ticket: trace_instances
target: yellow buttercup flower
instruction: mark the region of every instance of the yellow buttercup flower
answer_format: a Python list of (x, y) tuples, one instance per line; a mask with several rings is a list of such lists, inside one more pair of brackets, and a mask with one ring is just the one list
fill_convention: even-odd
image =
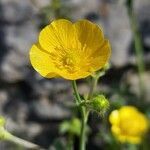
[(81, 20), (75, 23), (69, 21), (64, 19), (60, 19), (54, 21), (48, 25), (41, 31), (39, 35), (39, 39), (37, 43), (33, 45), (30, 51), (30, 57), (31, 63), (34, 68), (38, 72), (44, 77), (48, 78), (57, 77), (61, 77), (66, 79), (73, 80), (84, 78), (90, 75), (94, 72), (104, 67), (108, 60), (110, 55), (110, 46), (109, 41), (105, 39), (102, 31), (100, 27), (87, 20)]
[(148, 120), (144, 114), (140, 112), (139, 112), (137, 108), (132, 106), (124, 106), (117, 110), (112, 111), (109, 117), (109, 120), (112, 126), (111, 125), (111, 130), (114, 135), (119, 141), (123, 143), (125, 142), (129, 143), (136, 144), (140, 143), (142, 140), (142, 138), (147, 131), (148, 129)]

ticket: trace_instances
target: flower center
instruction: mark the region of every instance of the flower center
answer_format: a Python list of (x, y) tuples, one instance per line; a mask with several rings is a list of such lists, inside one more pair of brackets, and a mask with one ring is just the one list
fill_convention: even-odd
[(62, 52), (58, 51), (57, 52), (57, 53), (54, 52), (50, 53), (50, 57), (52, 60), (54, 64), (58, 69), (62, 70), (66, 70), (70, 73), (74, 73), (77, 69), (76, 65), (74, 64), (76, 64), (72, 56), (71, 56), (66, 53), (61, 51)]

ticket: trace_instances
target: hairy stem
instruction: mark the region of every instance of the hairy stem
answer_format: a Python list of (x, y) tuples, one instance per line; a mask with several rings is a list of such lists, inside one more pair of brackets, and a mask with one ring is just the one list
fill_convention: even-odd
[[(80, 110), (81, 112), (82, 117), (81, 120), (81, 126), (80, 141), (80, 148), (78, 149), (83, 150), (85, 150), (86, 144), (86, 136), (85, 138), (86, 133), (86, 129), (87, 119), (89, 117), (86, 117), (86, 109), (83, 107), (82, 106)], [(81, 103), (81, 99), (79, 93), (77, 89), (76, 81), (72, 81), (72, 84), (73, 88), (76, 101), (77, 104), (80, 104)]]

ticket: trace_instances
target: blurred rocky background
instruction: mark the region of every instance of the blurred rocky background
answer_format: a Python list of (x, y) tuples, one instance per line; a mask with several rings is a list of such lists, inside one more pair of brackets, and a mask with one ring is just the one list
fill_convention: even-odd
[[(7, 119), (7, 129), (16, 135), (23, 138), (36, 143), (46, 148), (50, 147), (50, 146), (59, 135), (58, 128), (61, 122), (71, 117), (72, 112), (69, 106), (73, 103), (72, 91), (70, 82), (62, 79), (44, 79), (32, 68), (29, 59), (29, 51), (31, 46), (37, 39), (40, 29), (55, 18), (68, 18), (73, 21), (83, 18), (85, 18), (102, 25), (106, 35), (110, 40), (112, 48), (111, 67), (99, 85), (97, 92), (104, 92), (109, 95), (111, 100), (119, 99), (118, 90), (121, 92), (129, 93), (138, 97), (139, 90), (138, 87), (139, 80), (136, 70), (136, 64), (135, 53), (133, 43), (133, 37), (130, 26), (128, 15), (124, 4), (125, 0), (0, 0), (0, 114), (5, 116)], [(150, 22), (150, 0), (134, 0), (134, 9), (136, 14), (144, 48), (144, 59), (146, 66), (146, 71), (144, 75), (144, 81), (146, 89), (145, 96), (146, 101), (150, 102)], [(98, 149), (102, 148), (102, 144), (94, 137), (92, 137), (89, 146), (89, 150)], [(3, 142), (0, 142), (0, 150), (7, 150), (20, 149), (14, 145)], [(79, 81), (79, 88), (82, 93), (87, 92), (88, 88), (86, 83), (82, 81)], [(95, 131), (100, 125), (95, 126)], [(124, 98), (128, 98), (127, 93)], [(135, 100), (132, 98), (131, 102)]]

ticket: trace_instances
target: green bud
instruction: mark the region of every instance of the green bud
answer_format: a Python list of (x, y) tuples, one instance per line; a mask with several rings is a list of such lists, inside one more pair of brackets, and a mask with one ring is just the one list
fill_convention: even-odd
[(104, 113), (108, 110), (109, 106), (109, 102), (105, 97), (104, 95), (99, 95), (95, 97), (91, 100), (85, 101), (86, 102), (82, 103), (82, 106), (88, 107), (86, 108), (93, 110), (91, 111), (96, 111), (98, 113), (102, 115), (104, 115)]
[(95, 111), (99, 112), (107, 110), (109, 107), (109, 102), (105, 97), (104, 95), (99, 95), (95, 97), (92, 101), (91, 105), (94, 109)]

